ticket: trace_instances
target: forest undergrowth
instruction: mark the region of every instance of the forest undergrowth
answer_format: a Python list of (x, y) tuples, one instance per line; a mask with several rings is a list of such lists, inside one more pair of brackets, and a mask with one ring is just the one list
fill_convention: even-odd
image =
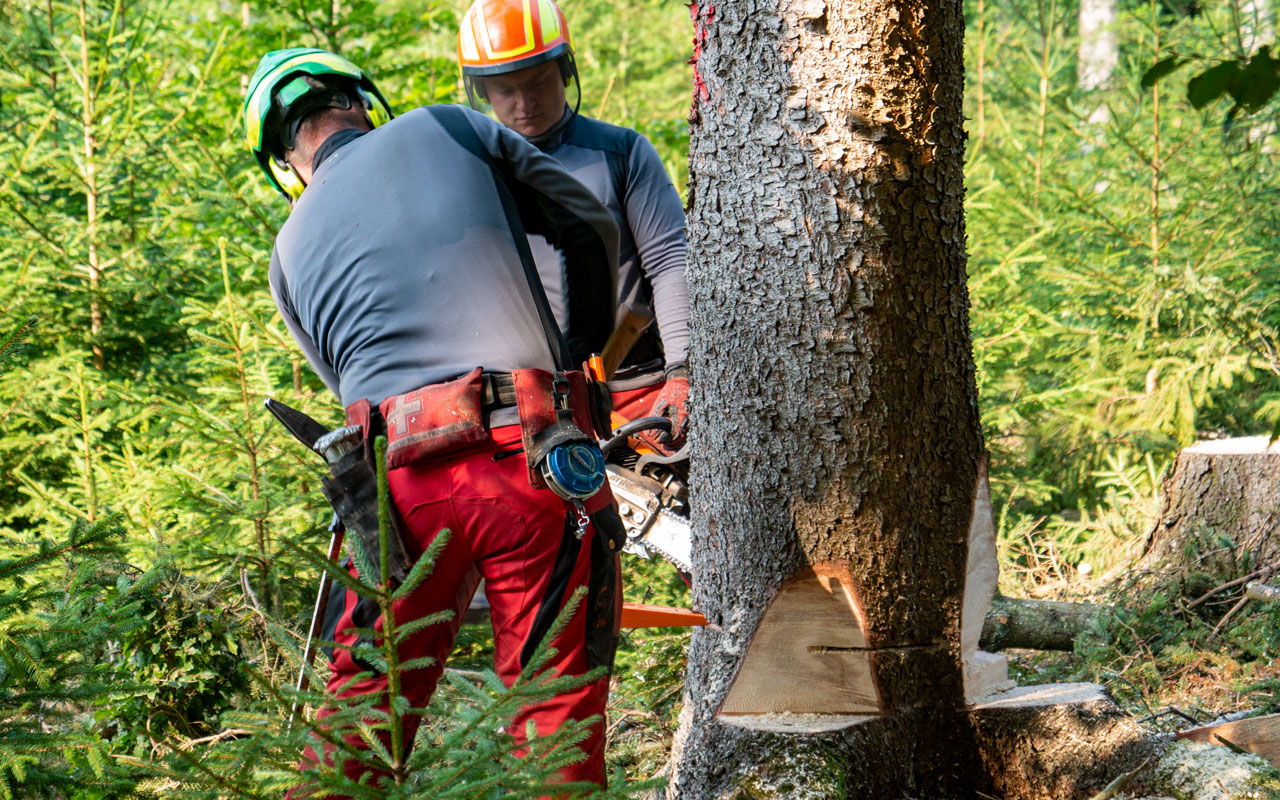
[[(369, 69), (395, 108), (462, 100), (452, 54), (461, 0), (212, 3), (205, 0), (21, 0), (0, 5), (0, 561), (0, 798), (263, 797), (298, 779), (295, 759), (315, 727), (285, 728), (330, 512), (318, 490), (317, 464), (260, 410), (269, 395), (334, 424), (341, 414), (277, 320), (265, 282), (272, 237), (287, 214), (249, 159), (237, 121), (244, 83), (262, 51), (287, 45), (334, 48)], [(1114, 609), (1068, 653), (1013, 652), (1020, 682), (1096, 680), (1155, 732), (1243, 709), (1280, 710), (1280, 604), (1240, 603), (1248, 557), (1213, 575), (1163, 573), (1140, 559), (1174, 455), (1193, 441), (1268, 433), (1280, 417), (1279, 184), (1276, 106), (1234, 115), (1227, 100), (1193, 105), (1177, 75), (1152, 83), (1142, 76), (1165, 58), (1240, 59), (1274, 36), (1274, 20), (1240, 13), (1245, 4), (1118, 0), (1111, 57), (1085, 64), (1076, 3), (1059, 0), (966, 0), (967, 220), (972, 336), (1006, 595), (1093, 602)], [(691, 31), (685, 7), (660, 0), (565, 0), (583, 78), (582, 112), (638, 129), (653, 141), (677, 187), (686, 184)], [(499, 785), (532, 796), (558, 759), (572, 758), (573, 729), (538, 746), (547, 758), (516, 761), (496, 719), (553, 688), (534, 679), (509, 692), (495, 682), (487, 627), (465, 625), (412, 761), (393, 747), (378, 755), (400, 776), (396, 797), (482, 797)], [(633, 795), (664, 770), (680, 707), (686, 631), (635, 630), (624, 633), (607, 724), (615, 796)], [(626, 560), (627, 600), (685, 605), (690, 595), (669, 565)]]

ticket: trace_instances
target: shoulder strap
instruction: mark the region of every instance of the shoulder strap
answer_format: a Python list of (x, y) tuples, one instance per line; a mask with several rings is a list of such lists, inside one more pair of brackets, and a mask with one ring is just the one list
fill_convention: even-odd
[(563, 371), (573, 369), (570, 351), (563, 334), (556, 322), (533, 258), (514, 198), (507, 184), (507, 176), (498, 163), (483, 145), (460, 107), (452, 105), (440, 105), (432, 107), (434, 118), (457, 143), (487, 164), (490, 168), (498, 195), (538, 313), (553, 361), (558, 369)]
[(617, 201), (621, 207), (626, 208), (627, 194), (630, 182), (630, 163), (631, 151), (639, 134), (633, 136), (624, 137), (628, 146), (623, 153), (613, 149), (605, 150), (605, 157), (610, 173), (610, 177)]

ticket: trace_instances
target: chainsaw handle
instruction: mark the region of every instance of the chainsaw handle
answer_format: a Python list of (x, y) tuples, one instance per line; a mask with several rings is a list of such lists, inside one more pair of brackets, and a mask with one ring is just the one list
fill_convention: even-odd
[(636, 470), (641, 470), (646, 466), (650, 464), (669, 465), (689, 460), (690, 446), (687, 441), (680, 449), (668, 456), (664, 456), (659, 454), (645, 454), (641, 456), (635, 467)]
[(663, 429), (669, 436), (672, 431), (672, 423), (669, 418), (657, 416), (637, 418), (621, 426), (614, 431), (612, 437), (600, 445), (601, 452), (606, 455), (615, 447), (641, 431), (657, 429)]

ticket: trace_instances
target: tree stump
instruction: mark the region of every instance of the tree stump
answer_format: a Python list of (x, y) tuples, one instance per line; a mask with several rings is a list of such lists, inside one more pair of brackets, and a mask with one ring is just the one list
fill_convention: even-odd
[(1111, 700), (1099, 686), (1092, 684), (1054, 684), (1020, 687), (971, 708), (970, 713), (984, 761), (1000, 797), (1022, 800), (1061, 800), (1065, 798), (1092, 798), (1118, 776), (1139, 768), (1155, 754), (1156, 746), (1145, 738), (1137, 723)]
[(1201, 442), (1178, 453), (1172, 474), (1163, 483), (1164, 498), (1160, 517), (1148, 535), (1144, 550), (1144, 562), (1179, 575), (1202, 573), (1213, 579), (1250, 573), (1280, 564), (1280, 539), (1273, 535), (1280, 523), (1280, 445), (1267, 449), (1268, 437), (1260, 436)]

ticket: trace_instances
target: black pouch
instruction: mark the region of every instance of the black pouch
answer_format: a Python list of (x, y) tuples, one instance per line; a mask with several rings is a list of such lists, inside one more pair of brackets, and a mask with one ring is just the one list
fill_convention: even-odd
[[(320, 632), (320, 639), (330, 642), (336, 641), (339, 623), (347, 611), (347, 589), (342, 583), (334, 581), (330, 589), (329, 597), (324, 618)], [(353, 626), (372, 630), (381, 612), (375, 601), (357, 596), (355, 607), (350, 614)], [(374, 641), (362, 633), (350, 646), (353, 662), (362, 669), (377, 673), (376, 667), (356, 655), (355, 648), (375, 645)], [(323, 649), (332, 664), (337, 654), (336, 647), (326, 645)], [(353, 560), (348, 556), (339, 566), (348, 570)]]
[[(587, 598), (586, 650), (589, 667), (594, 668), (605, 665), (612, 674), (619, 636), (622, 602), (619, 549), (626, 538), (625, 529), (615, 506), (609, 506), (591, 516), (596, 535), (591, 538), (590, 573)], [(616, 540), (618, 545), (611, 550), (607, 543)]]
[[(343, 456), (337, 464), (331, 465), (331, 477), (322, 479), (321, 488), (345, 527), (348, 534), (358, 538), (373, 568), (379, 570), (380, 542), (378, 511), (377, 478), (372, 465), (367, 459), (363, 448), (357, 448)], [(406, 577), (410, 560), (404, 548), (398, 525), (393, 521), (393, 533), (390, 539), (388, 573), (393, 581), (400, 582)], [(366, 579), (377, 580), (376, 574)]]

